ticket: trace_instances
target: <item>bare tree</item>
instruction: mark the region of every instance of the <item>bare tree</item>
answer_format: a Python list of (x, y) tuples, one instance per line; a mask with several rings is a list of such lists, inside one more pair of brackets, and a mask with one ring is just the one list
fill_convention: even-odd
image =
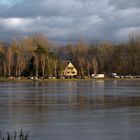
[(93, 70), (95, 75), (97, 74), (98, 70), (98, 66), (97, 59), (95, 58), (93, 58), (92, 61)]
[(85, 76), (84, 71), (85, 59), (81, 57), (79, 57), (78, 59), (79, 67), (80, 65), (81, 76), (84, 77)]
[(6, 59), (7, 63), (8, 75), (10, 78), (11, 76), (11, 68), (13, 61), (13, 51), (11, 47), (8, 47), (7, 50), (6, 57), (7, 61)]
[(1, 75), (5, 77), (6, 75), (6, 66), (5, 53), (5, 48), (1, 42), (0, 45), (0, 56), (1, 60), (0, 58), (2, 67), (1, 71)]

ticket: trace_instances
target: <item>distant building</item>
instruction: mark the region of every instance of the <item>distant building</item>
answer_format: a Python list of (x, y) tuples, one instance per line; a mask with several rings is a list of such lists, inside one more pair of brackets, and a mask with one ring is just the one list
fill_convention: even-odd
[(64, 71), (64, 76), (67, 77), (72, 77), (77, 76), (77, 70), (76, 69), (70, 61)]
[(101, 79), (105, 78), (105, 75), (103, 74), (92, 74), (91, 76), (92, 78)]

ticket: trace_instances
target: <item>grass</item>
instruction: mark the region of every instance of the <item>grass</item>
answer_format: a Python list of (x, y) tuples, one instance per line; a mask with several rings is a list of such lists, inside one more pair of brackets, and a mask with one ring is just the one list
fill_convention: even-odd
[(23, 132), (22, 128), (18, 134), (16, 131), (12, 133), (9, 133), (9, 131), (5, 137), (3, 137), (1, 131), (0, 134), (0, 140), (28, 140), (29, 133), (27, 133)]

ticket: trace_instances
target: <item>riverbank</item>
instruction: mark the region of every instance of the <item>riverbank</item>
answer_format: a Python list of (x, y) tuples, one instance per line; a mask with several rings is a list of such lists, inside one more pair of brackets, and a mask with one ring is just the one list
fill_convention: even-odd
[(126, 80), (125, 81), (131, 80), (132, 82), (132, 80), (136, 81), (140, 81), (140, 78), (111, 78), (97, 79), (88, 78), (82, 79), (73, 78), (69, 79), (40, 79), (42, 78), (35, 79), (31, 79), (25, 78), (17, 79), (19, 78), (12, 79), (0, 77), (0, 82), (37, 82), (35, 81), (40, 82), (46, 82), (53, 81), (51, 82), (56, 81), (54, 82), (59, 81), (67, 81), (65, 82), (70, 81), (115, 81), (113, 80), (117, 81), (115, 80), (120, 81)]

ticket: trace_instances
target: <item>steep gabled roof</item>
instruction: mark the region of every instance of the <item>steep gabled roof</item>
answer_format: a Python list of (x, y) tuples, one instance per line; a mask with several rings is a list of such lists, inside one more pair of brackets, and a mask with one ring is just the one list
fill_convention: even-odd
[(76, 68), (74, 66), (70, 61), (67, 67), (68, 68), (69, 67), (71, 67)]

